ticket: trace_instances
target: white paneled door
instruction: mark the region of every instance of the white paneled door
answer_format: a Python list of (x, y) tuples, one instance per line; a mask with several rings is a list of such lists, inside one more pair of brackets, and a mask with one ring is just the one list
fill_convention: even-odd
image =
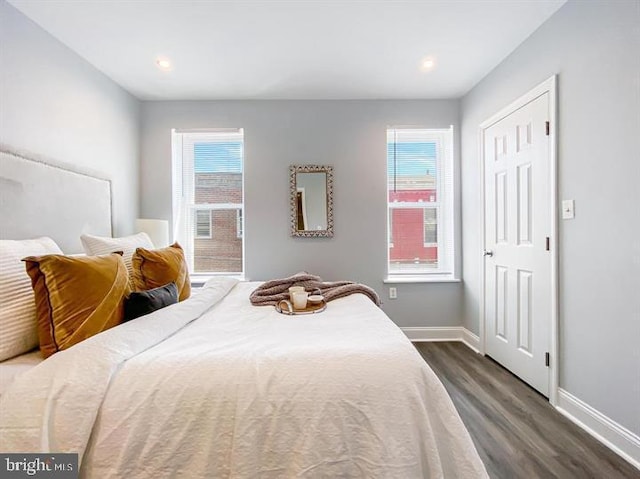
[(552, 256), (549, 251), (552, 220), (550, 172), (551, 164), (549, 126), (549, 93), (546, 92), (511, 112), (483, 130), (484, 153), (485, 225), (485, 312), (485, 352), (544, 395), (549, 397), (548, 357), (552, 316)]

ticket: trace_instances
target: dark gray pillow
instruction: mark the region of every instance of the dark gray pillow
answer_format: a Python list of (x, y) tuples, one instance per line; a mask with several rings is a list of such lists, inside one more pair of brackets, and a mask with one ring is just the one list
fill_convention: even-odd
[(131, 293), (125, 300), (124, 305), (124, 322), (128, 321), (178, 302), (178, 291), (176, 283), (172, 282), (163, 286), (148, 290)]

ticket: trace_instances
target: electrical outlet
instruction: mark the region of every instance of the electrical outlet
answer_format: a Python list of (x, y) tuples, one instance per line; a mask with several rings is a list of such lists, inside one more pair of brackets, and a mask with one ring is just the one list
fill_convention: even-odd
[(389, 290), (389, 299), (397, 299), (397, 288), (395, 287), (390, 287)]

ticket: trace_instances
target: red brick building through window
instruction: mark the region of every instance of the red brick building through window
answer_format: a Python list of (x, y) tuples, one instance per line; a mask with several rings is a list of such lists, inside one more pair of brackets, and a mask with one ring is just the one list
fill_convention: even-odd
[[(242, 173), (195, 173), (195, 203), (201, 207), (196, 207), (194, 242), (194, 272), (242, 272), (242, 266)], [(222, 204), (236, 204), (238, 208), (210, 209), (202, 207), (209, 205), (217, 207)]]
[(403, 176), (396, 179), (395, 185), (390, 184), (388, 196), (389, 206), (389, 258), (390, 266), (403, 269), (422, 268), (437, 264), (438, 254), (437, 224), (438, 212), (435, 183), (435, 178), (431, 176)]

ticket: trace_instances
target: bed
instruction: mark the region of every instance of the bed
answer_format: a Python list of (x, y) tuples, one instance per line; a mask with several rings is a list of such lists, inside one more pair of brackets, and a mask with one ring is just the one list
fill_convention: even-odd
[(4, 452), (71, 452), (79, 454), (81, 478), (272, 478), (309, 477), (420, 478), (427, 477), (473, 478), (488, 476), (469, 436), (442, 384), (396, 325), (366, 295), (354, 294), (329, 302), (325, 312), (306, 316), (285, 316), (268, 306), (252, 306), (248, 295), (261, 284), (221, 277), (211, 279), (189, 299), (104, 331), (58, 353), (18, 374), (0, 398), (0, 449)]

